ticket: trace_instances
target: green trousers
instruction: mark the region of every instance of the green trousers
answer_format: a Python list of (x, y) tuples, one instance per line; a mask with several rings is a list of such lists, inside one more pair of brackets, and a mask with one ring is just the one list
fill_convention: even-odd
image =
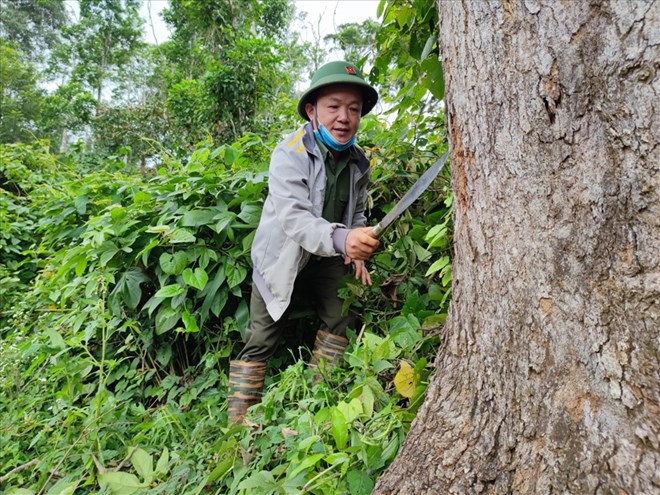
[(245, 345), (236, 359), (247, 361), (265, 361), (272, 356), (276, 349), (289, 315), (297, 303), (304, 303), (312, 305), (321, 321), (321, 329), (331, 333), (344, 336), (347, 327), (355, 328), (355, 316), (352, 311), (347, 315), (342, 314), (343, 301), (338, 295), (338, 289), (342, 286), (344, 277), (350, 272), (341, 257), (323, 258), (313, 256), (296, 278), (292, 301), (281, 319), (276, 322), (270, 317), (264, 301), (253, 283), (250, 305), (250, 317), (246, 333)]

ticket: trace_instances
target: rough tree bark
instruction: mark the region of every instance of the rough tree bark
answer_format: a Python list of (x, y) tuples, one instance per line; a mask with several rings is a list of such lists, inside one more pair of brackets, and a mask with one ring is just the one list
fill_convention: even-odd
[(395, 462), (378, 482), (373, 494), (521, 493), (536, 494), (648, 494), (660, 492), (660, 381), (659, 376), (660, 298), (660, 1), (650, 0), (439, 0), (441, 47), (447, 84), (446, 105), (455, 198), (455, 247), (453, 301), (428, 395)]

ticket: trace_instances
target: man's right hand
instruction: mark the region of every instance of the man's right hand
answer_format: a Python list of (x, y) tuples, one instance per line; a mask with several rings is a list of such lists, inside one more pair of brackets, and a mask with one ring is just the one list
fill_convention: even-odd
[(350, 258), (357, 260), (368, 260), (373, 254), (379, 245), (379, 240), (373, 237), (370, 233), (373, 229), (372, 227), (363, 227), (350, 230), (346, 239), (346, 255)]

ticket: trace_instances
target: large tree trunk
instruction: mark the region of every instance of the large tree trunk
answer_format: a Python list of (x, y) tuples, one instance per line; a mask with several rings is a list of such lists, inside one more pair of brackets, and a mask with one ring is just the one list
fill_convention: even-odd
[(446, 106), (455, 198), (455, 247), (453, 299), (445, 335), (427, 397), (395, 462), (378, 482), (373, 494), (523, 493), (536, 494), (648, 494), (660, 492), (659, 406), (660, 266), (660, 77), (659, 71), (660, 2), (653, 0), (439, 0), (441, 44), (447, 84)]

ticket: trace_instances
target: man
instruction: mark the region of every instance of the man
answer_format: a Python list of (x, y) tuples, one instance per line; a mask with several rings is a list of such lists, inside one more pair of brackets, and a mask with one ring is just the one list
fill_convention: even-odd
[(314, 74), (309, 88), (299, 100), (298, 112), (308, 123), (278, 144), (271, 157), (269, 172), (269, 190), (252, 247), (253, 283), (246, 343), (236, 360), (230, 363), (229, 392), (229, 418), (231, 422), (241, 422), (248, 407), (260, 400), (267, 360), (274, 352), (295, 292), (312, 295), (323, 327), (317, 333), (311, 365), (316, 365), (321, 359), (335, 363), (341, 357), (348, 342), (345, 336), (346, 328), (354, 325), (354, 315), (342, 315), (342, 302), (337, 293), (341, 280), (353, 265), (355, 278), (370, 286), (371, 279), (364, 263), (374, 252), (379, 243), (370, 233), (372, 227), (366, 227), (367, 184), (369, 179), (369, 162), (355, 143), (361, 117), (371, 111), (378, 99), (377, 91), (364, 80), (355, 64), (339, 61), (326, 64)]

